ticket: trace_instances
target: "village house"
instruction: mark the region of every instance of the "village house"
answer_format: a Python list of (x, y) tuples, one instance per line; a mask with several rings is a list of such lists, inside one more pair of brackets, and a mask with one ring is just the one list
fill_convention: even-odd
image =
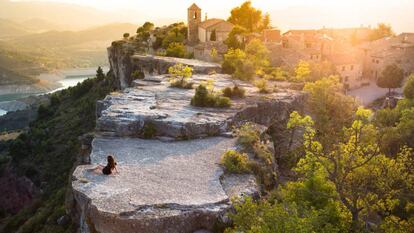
[(215, 50), (221, 57), (227, 50), (227, 48), (222, 41), (226, 40), (234, 25), (222, 19), (212, 18), (208, 19), (206, 13), (204, 21), (201, 20), (202, 16), (202, 10), (194, 3), (189, 7), (187, 11), (188, 13), (187, 18), (188, 22), (188, 48), (189, 52), (193, 52), (195, 58), (197, 59), (211, 61), (217, 59), (211, 56)]
[(364, 84), (363, 81), (363, 65), (360, 59), (357, 59), (357, 57), (349, 54), (334, 54), (327, 59), (335, 66), (337, 75), (339, 76), (341, 81), (344, 85), (347, 90), (355, 89), (360, 87)]
[(365, 71), (364, 74), (372, 80), (377, 80), (380, 75), (387, 66), (392, 64), (396, 64), (404, 70), (404, 74), (406, 77), (413, 73), (414, 73), (414, 33), (403, 33), (397, 36), (385, 38), (363, 45), (362, 48), (364, 52), (364, 67)]

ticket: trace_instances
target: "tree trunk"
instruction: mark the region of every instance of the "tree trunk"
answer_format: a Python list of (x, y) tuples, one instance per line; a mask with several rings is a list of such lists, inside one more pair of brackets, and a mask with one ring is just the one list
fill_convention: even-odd
[(351, 230), (349, 231), (353, 233), (358, 232), (359, 226), (359, 211), (357, 210), (353, 210), (355, 211), (351, 211), (352, 217)]

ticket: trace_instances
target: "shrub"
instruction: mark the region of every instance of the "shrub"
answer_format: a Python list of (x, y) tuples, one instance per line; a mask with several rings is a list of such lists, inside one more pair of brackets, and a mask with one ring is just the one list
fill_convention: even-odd
[(233, 77), (242, 80), (247, 81), (251, 80), (254, 76), (256, 72), (256, 69), (253, 62), (249, 60), (246, 59), (241, 62), (242, 63), (237, 64), (235, 72), (234, 71)]
[(266, 144), (259, 142), (260, 143), (256, 143), (253, 147), (254, 154), (260, 159), (267, 165), (272, 165), (274, 162), (274, 157), (272, 153), (268, 148)]
[(144, 125), (143, 132), (143, 136), (145, 139), (149, 139), (153, 138), (156, 134), (156, 128), (154, 124), (152, 123), (147, 123)]
[(226, 108), (231, 106), (231, 102), (230, 98), (227, 97), (215, 96), (214, 101), (215, 99), (214, 107), (222, 108)]
[(134, 80), (139, 79), (144, 79), (145, 77), (144, 73), (138, 70), (136, 70), (131, 74), (131, 78)]
[(226, 171), (230, 173), (245, 173), (249, 172), (248, 162), (249, 160), (247, 154), (242, 154), (234, 150), (228, 150), (222, 155), (221, 159), (221, 163), (225, 168)]
[(230, 98), (244, 98), (245, 96), (245, 92), (244, 88), (240, 87), (237, 85), (236, 84), (233, 88), (227, 87), (222, 90), (223, 94), (223, 96)]
[(184, 44), (180, 43), (172, 42), (174, 43), (169, 44), (169, 45), (166, 50), (166, 56), (171, 57), (183, 58), (186, 57), (186, 50)]
[(268, 84), (267, 80), (263, 79), (259, 79), (254, 82), (254, 83), (257, 88), (258, 88), (260, 93), (269, 93), (272, 91), (268, 89)]
[(254, 145), (260, 140), (260, 133), (256, 126), (251, 123), (246, 123), (240, 127), (236, 132), (236, 133), (238, 137), (238, 143), (248, 149), (253, 149)]
[(192, 75), (193, 68), (186, 66), (182, 65), (184, 64), (178, 63), (173, 66), (169, 67), (168, 71), (170, 75), (171, 75), (169, 80), (172, 87), (191, 89), (193, 84), (192, 83), (188, 81)]
[(231, 102), (229, 98), (220, 96), (209, 92), (205, 85), (200, 84), (197, 88), (194, 96), (191, 100), (191, 105), (199, 107), (217, 107), (222, 108), (229, 107), (231, 106)]

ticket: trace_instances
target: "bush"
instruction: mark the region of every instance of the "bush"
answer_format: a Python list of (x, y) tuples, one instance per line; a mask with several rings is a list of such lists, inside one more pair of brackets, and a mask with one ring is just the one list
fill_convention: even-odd
[(205, 85), (199, 85), (196, 90), (194, 97), (191, 100), (191, 105), (199, 107), (215, 107), (222, 108), (229, 107), (231, 106), (231, 102), (229, 98), (210, 93), (209, 92)]
[(168, 71), (170, 75), (171, 75), (169, 80), (172, 87), (182, 88), (187, 89), (191, 89), (193, 85), (193, 83), (189, 82), (189, 80), (192, 75), (193, 68), (186, 66), (182, 65), (184, 64), (178, 63), (173, 66), (169, 67)]
[(247, 81), (251, 80), (254, 76), (256, 72), (256, 69), (252, 61), (246, 59), (241, 62), (242, 63), (237, 64), (236, 69), (233, 75), (233, 77), (241, 80)]
[(221, 163), (225, 168), (226, 171), (230, 173), (245, 173), (249, 172), (248, 162), (249, 160), (247, 154), (242, 154), (234, 150), (228, 150), (222, 155), (221, 159)]
[(169, 45), (166, 50), (166, 56), (171, 57), (183, 58), (186, 57), (186, 50), (184, 44), (180, 43), (172, 42), (174, 43), (169, 44)]
[(135, 70), (131, 75), (132, 80), (140, 79), (144, 79), (145, 77), (144, 73), (138, 70)]
[(254, 82), (254, 83), (257, 88), (258, 88), (260, 93), (269, 93), (272, 91), (268, 89), (268, 84), (267, 80), (263, 79), (259, 79)]
[(231, 102), (230, 98), (227, 97), (215, 96), (214, 107), (222, 108), (226, 108), (231, 106)]
[(233, 88), (227, 87), (222, 90), (223, 94), (223, 96), (230, 98), (244, 98), (245, 96), (245, 92), (244, 88), (240, 87), (237, 85), (236, 84)]
[(255, 144), (260, 141), (260, 133), (256, 126), (251, 123), (246, 123), (240, 127), (236, 132), (236, 133), (238, 137), (238, 143), (248, 149), (253, 149)]
[(156, 128), (154, 124), (152, 123), (147, 123), (144, 125), (143, 132), (143, 136), (145, 139), (149, 139), (153, 138), (156, 134)]

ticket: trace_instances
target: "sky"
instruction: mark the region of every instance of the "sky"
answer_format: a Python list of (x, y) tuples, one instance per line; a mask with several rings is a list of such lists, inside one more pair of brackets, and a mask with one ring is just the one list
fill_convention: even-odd
[[(263, 10), (261, 11), (270, 13), (272, 21), (272, 25), (284, 30), (295, 28), (308, 29), (306, 28), (338, 27), (375, 26), (378, 22), (383, 22), (391, 24), (396, 32), (409, 31), (414, 31), (414, 13), (414, 0), (287, 0), (252, 0), (254, 6)], [(154, 21), (165, 20), (186, 20), (186, 10), (194, 1), (203, 11), (203, 16), (207, 12), (209, 18), (227, 18), (231, 9), (236, 6), (240, 5), (245, 0), (43, 0), (41, 1), (61, 2), (87, 6), (117, 14), (120, 20), (124, 20), (133, 21), (139, 23), (146, 20)], [(24, 0), (27, 1), (40, 1), (38, 0)]]

